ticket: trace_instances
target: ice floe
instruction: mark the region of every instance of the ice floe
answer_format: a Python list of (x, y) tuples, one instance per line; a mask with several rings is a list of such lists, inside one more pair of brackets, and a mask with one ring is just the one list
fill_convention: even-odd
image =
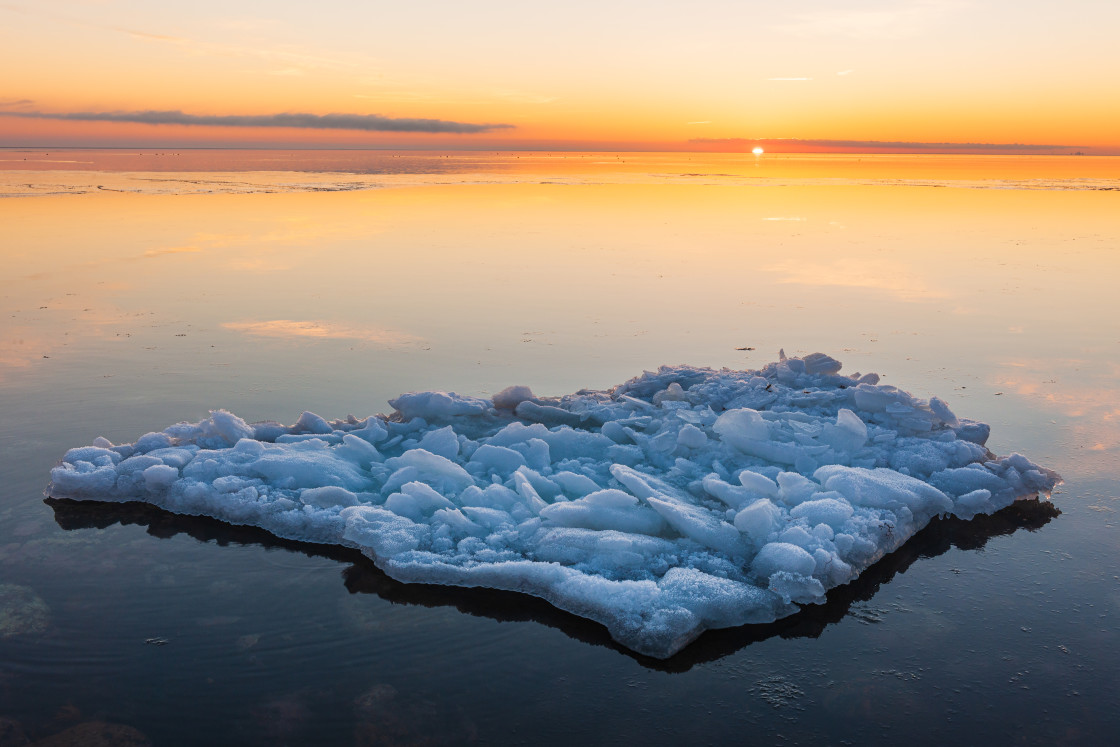
[(221, 410), (200, 423), (180, 423), (121, 446), (99, 437), (89, 446), (71, 449), (52, 473), (52, 497), (104, 501), (145, 501), (175, 513), (211, 516), (234, 524), (258, 526), (284, 538), (357, 547), (396, 580), (511, 590), (542, 597), (559, 608), (603, 623), (620, 644), (646, 655), (667, 658), (706, 629), (772, 621), (796, 611), (798, 604), (823, 602), (826, 590), (848, 582), (941, 514), (968, 519), (1054, 489), (1060, 476), (1017, 454), (1000, 458), (985, 449), (989, 426), (956, 416), (942, 399), (921, 400), (870, 375), (841, 375), (837, 360), (820, 353), (773, 362), (757, 372), (666, 365), (607, 391), (584, 390), (561, 397), (537, 397), (525, 386), (510, 387), (488, 399), (445, 392), (407, 393), (392, 401), (393, 414), (333, 421), (305, 412), (294, 426), (248, 422)]

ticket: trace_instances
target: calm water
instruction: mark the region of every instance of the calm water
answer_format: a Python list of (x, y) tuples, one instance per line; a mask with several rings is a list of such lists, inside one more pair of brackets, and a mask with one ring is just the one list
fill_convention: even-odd
[[(441, 154), (354, 152), (4, 152), (1, 160), (0, 198), (0, 416), (0, 713), (37, 739), (90, 720), (127, 724), (157, 743), (311, 744), (706, 742), (1111, 744), (1120, 729), (1119, 479), (1120, 420), (1120, 163), (1115, 159), (1040, 157), (748, 157), (687, 154)], [(44, 502), (48, 472), (65, 450), (103, 435), (118, 443), (223, 406), (250, 420), (371, 414), (402, 391), (439, 388), (484, 395), (521, 382), (543, 395), (607, 387), (665, 362), (755, 368), (775, 358), (780, 347), (792, 354), (820, 350), (917, 394), (942, 396), (960, 414), (992, 423), (995, 452), (1021, 451), (1067, 478), (1052, 504), (1026, 504), (986, 520), (938, 523), (818, 607), (775, 625), (711, 632), (668, 662), (640, 659), (614, 646), (601, 628), (515, 594), (399, 585), (350, 552), (276, 541), (264, 533), (127, 506)]]

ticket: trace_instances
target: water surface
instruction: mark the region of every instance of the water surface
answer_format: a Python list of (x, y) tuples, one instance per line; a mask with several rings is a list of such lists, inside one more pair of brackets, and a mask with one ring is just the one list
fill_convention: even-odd
[[(1032, 157), (764, 157), (681, 154), (490, 154), (199, 152), (174, 155), (4, 150), (0, 183), (3, 238), (0, 345), (0, 585), (23, 617), (0, 633), (0, 712), (37, 738), (89, 719), (129, 724), (159, 743), (337, 743), (647, 741), (862, 743), (958, 741), (1108, 743), (1117, 732), (1120, 584), (1114, 565), (1120, 446), (1120, 211), (1116, 159)], [(1067, 478), (1053, 505), (1032, 504), (981, 522), (940, 522), (820, 607), (774, 625), (710, 633), (666, 663), (640, 659), (613, 645), (600, 628), (517, 594), (397, 585), (353, 553), (276, 541), (261, 533), (132, 507), (43, 502), (49, 470), (65, 450), (103, 435), (118, 443), (223, 406), (250, 420), (379, 413), (396, 393), (437, 388), (484, 395), (521, 382), (543, 395), (607, 387), (665, 362), (753, 369), (775, 358), (780, 347), (792, 355), (820, 350), (921, 396), (941, 395), (960, 414), (993, 424), (992, 450), (1021, 451)]]

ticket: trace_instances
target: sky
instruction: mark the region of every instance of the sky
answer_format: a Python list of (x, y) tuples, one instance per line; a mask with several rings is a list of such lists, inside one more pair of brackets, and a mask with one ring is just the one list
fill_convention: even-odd
[(1115, 0), (868, 0), (777, 3), (748, 0), (569, 0), (561, 4), (502, 0), (389, 2), (262, 0), (0, 0), (0, 146), (229, 146), (617, 150), (748, 150), (760, 144), (770, 151), (946, 151), (1120, 154), (1120, 3)]

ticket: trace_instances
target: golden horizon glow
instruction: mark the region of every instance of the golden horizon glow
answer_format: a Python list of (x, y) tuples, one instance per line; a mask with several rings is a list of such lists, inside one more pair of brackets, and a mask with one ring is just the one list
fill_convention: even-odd
[[(0, 5), (0, 145), (267, 145), (420, 148), (749, 151), (760, 142), (767, 152), (946, 150), (937, 143), (985, 152), (993, 146), (1053, 146), (1060, 152), (1120, 153), (1120, 99), (1101, 93), (1120, 89), (1120, 56), (1110, 38), (1120, 23), (1120, 5), (1081, 0), (1029, 13), (1007, 0), (976, 5), (960, 0), (857, 0), (841, 9), (819, 0), (784, 9), (759, 2), (706, 1), (688, 6), (654, 2), (641, 7), (573, 0), (560, 15), (504, 0), (459, 6), (366, 7), (326, 0), (313, 11), (295, 2), (199, 0), (186, 9), (125, 0), (92, 3), (87, 0), (13, 1)], [(197, 117), (268, 117), (297, 113), (435, 120), (463, 125), (507, 124), (511, 128), (468, 133), (160, 124), (128, 121), (153, 110)], [(60, 118), (86, 113), (124, 121), (71, 121)]]
[[(373, 380), (389, 396), (438, 382), (454, 364), (465, 394), (483, 386), (472, 362), (481, 360), (488, 392), (498, 391), (531, 371), (543, 394), (612, 385), (633, 370), (661, 364), (666, 349), (699, 365), (732, 366), (765, 362), (783, 345), (791, 353), (839, 347), (850, 372), (889, 358), (932, 387), (918, 395), (940, 394), (978, 418), (1041, 408), (1070, 431), (1063, 446), (1083, 470), (1113, 472), (1120, 442), (1114, 334), (1120, 306), (1114, 287), (1120, 264), (1115, 193), (1097, 190), (982, 189), (828, 183), (731, 186), (645, 178), (634, 184), (446, 184), (362, 191), (182, 196), (112, 192), (0, 200), (0, 223), (5, 227), (8, 292), (0, 301), (0, 381), (15, 387), (60, 369), (100, 372), (107, 351), (138, 366), (165, 365), (183, 355), (203, 359), (211, 371), (282, 370), (273, 354), (321, 369), (323, 359), (340, 361), (331, 374)], [(554, 288), (579, 288), (580, 308), (573, 314), (570, 293), (541, 293), (541, 277)], [(1047, 355), (1023, 358), (1040, 339)], [(588, 361), (596, 361), (597, 380), (587, 381)], [(673, 303), (649, 303), (659, 293)]]

